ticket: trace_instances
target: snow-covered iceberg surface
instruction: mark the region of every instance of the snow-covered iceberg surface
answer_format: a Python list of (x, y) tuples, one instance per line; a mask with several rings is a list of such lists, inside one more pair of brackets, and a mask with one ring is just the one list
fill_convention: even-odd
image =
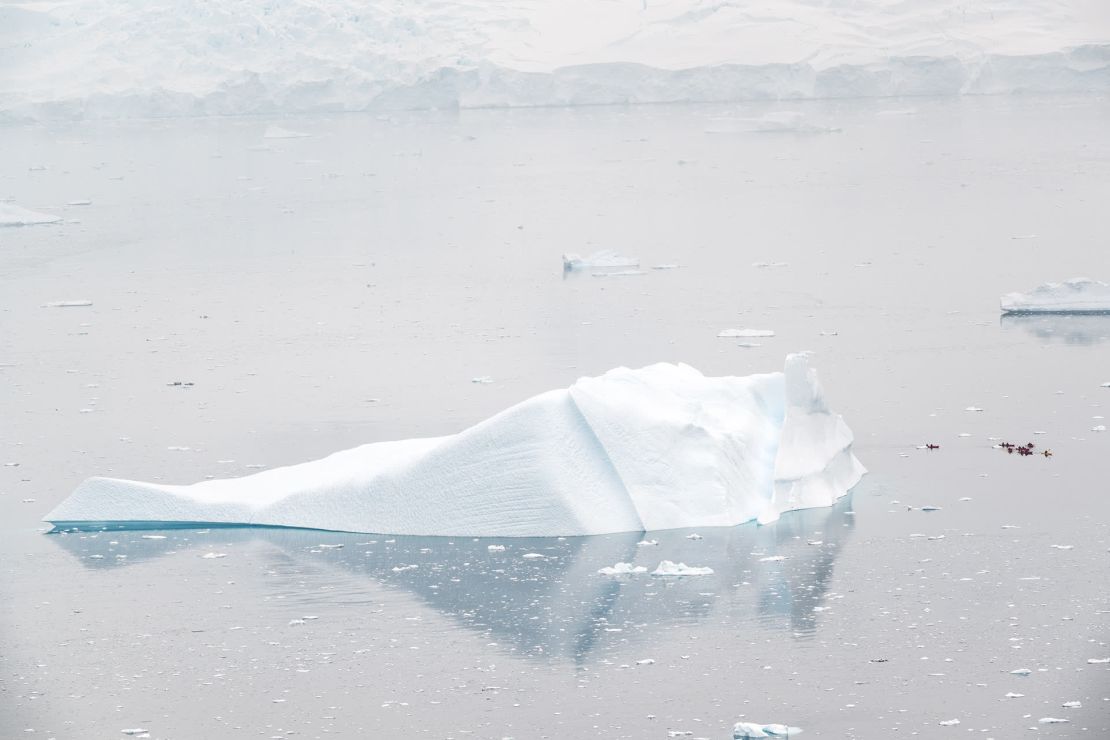
[(205, 481), (185, 487), (103, 478), (89, 478), (44, 519), (60, 527), (85, 526), (99, 522), (249, 524), (397, 534), (495, 536), (582, 535), (701, 526), (729, 526), (755, 519), (769, 523), (788, 510), (830, 505), (850, 489), (865, 471), (851, 451), (853, 435), (840, 416), (830, 412), (806, 354), (788, 355), (784, 372), (710, 379), (687, 365), (657, 364), (637, 370), (620, 368), (535, 396), (453, 436), (369, 444), (314, 461), (235, 479)]
[(270, 114), (393, 109), (689, 102), (1019, 92), (1105, 92), (1110, 89), (1110, 18), (1099, 0), (1010, 0), (973, 4), (960, 0), (852, 0), (777, 0), (756, 6), (725, 0), (611, 0), (603, 4), (592, 0), (442, 0), (436, 3), (292, 0), (213, 3), (155, 0), (121, 5), (110, 0), (15, 0), (0, 5), (0, 119), (23, 119)]
[(1001, 297), (1000, 301), (1002, 313), (1110, 313), (1110, 284), (1085, 278), (1075, 278), (1058, 283), (1045, 283), (1027, 293), (1011, 293)]

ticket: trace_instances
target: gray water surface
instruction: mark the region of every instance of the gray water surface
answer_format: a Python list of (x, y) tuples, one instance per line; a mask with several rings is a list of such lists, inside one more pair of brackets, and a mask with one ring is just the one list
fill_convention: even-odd
[[(998, 295), (1080, 275), (1110, 281), (1106, 204), (1110, 202), (1110, 103), (1099, 98), (1006, 98), (403, 114), (278, 121), (312, 138), (263, 140), (268, 119), (187, 120), (3, 129), (0, 196), (67, 219), (61, 224), (0, 231), (0, 737), (122, 737), (120, 729), (147, 728), (153, 738), (265, 737), (606, 738), (728, 737), (737, 719), (800, 725), (812, 738), (1110, 736), (1110, 664), (1087, 662), (1110, 656), (1110, 433), (1096, 431), (1110, 405), (1110, 334), (1106, 317), (999, 317)], [(786, 352), (811, 349), (831, 404), (857, 433), (856, 453), (871, 472), (839, 507), (790, 514), (771, 526), (554, 540), (431, 539), (273, 529), (230, 529), (46, 533), (40, 518), (90, 474), (184, 483), (298, 462), (371, 441), (453, 433), (531, 395), (616, 366), (682, 360), (711, 375), (779, 370)], [(600, 249), (640, 256), (645, 275), (604, 278), (561, 272), (561, 253)], [(664, 558), (714, 568), (714, 575), (682, 579), (599, 576), (596, 569), (628, 560), (652, 569)], [(829, 133), (753, 133), (731, 123), (780, 109), (797, 110)], [(773, 328), (756, 348), (715, 336), (723, 328)], [(1007, 455), (996, 442), (1034, 443), (1053, 457)], [(44, 303), (80, 299), (91, 307), (51, 308)]]

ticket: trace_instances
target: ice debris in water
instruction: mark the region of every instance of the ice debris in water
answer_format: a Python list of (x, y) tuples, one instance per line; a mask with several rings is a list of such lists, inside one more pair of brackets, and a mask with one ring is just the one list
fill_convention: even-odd
[(938, 722), (939, 725), (944, 726), (954, 726), (960, 724), (960, 721), (957, 717), (952, 719)]
[(1110, 664), (1110, 657), (1105, 658), (1091, 658), (1087, 659), (1087, 664)]
[(121, 729), (121, 733), (127, 735), (134, 736), (149, 732), (144, 728), (132, 728), (130, 729)]
[(723, 329), (716, 335), (720, 338), (763, 338), (776, 336), (774, 330), (760, 329)]
[(779, 724), (765, 724), (741, 721), (734, 724), (733, 729), (733, 740), (746, 740), (758, 738), (780, 738), (794, 736), (804, 732), (801, 728)]
[(1110, 284), (1085, 278), (1074, 278), (1060, 283), (1044, 283), (1028, 293), (1011, 293), (1003, 296), (1000, 300), (1002, 313), (1110, 313)]
[(44, 304), (44, 307), (59, 307), (63, 308), (70, 307), (86, 307), (94, 305), (92, 300), (65, 300), (63, 301), (55, 301)]
[(204, 559), (217, 559), (227, 557), (226, 553), (212, 552), (208, 552), (201, 556)]
[(1030, 675), (1032, 671), (1027, 668), (1023, 668), (1010, 671), (1012, 675), (1026, 676)]
[(1069, 719), (1050, 717), (1042, 717), (1037, 721), (1041, 724), (1053, 724), (1068, 723), (1071, 721)]
[(712, 568), (704, 567), (689, 566), (684, 563), (678, 563), (668, 560), (663, 560), (651, 574), (654, 576), (697, 576), (714, 574)]
[(1079, 701), (1067, 701), (1062, 704), (1062, 708), (1081, 708), (1083, 704)]
[(488, 552), (502, 552), (506, 550), (506, 546), (497, 544), (492, 544), (487, 547)]
[(271, 125), (266, 130), (263, 136), (266, 139), (278, 139), (301, 138), (310, 137), (312, 134), (282, 128), (275, 125)]
[(626, 575), (643, 573), (647, 571), (647, 567), (637, 566), (627, 562), (618, 562), (614, 565), (600, 568), (597, 572), (602, 575)]
[(735, 377), (708, 378), (689, 366), (661, 363), (637, 370), (621, 368), (528, 399), (456, 435), (369, 444), (316, 461), (225, 480), (214, 479), (187, 486), (98, 478), (89, 479), (45, 518), (71, 526), (83, 522), (142, 522), (151, 527), (164, 522), (230, 523), (400, 534), (488, 537), (563, 536), (729, 526), (753, 520), (766, 524), (788, 510), (833, 505), (865, 472), (852, 453), (853, 433), (828, 406), (806, 354), (787, 357), (784, 372)]
[(521, 556), (525, 559), (543, 559), (545, 556), (539, 553), (529, 552), (531, 553), (526, 553)]
[(636, 257), (624, 256), (612, 250), (602, 250), (585, 257), (575, 253), (565, 253), (562, 258), (565, 271), (602, 268), (631, 268), (640, 266), (640, 260)]
[(9, 202), (0, 202), (0, 227), (40, 225), (61, 222), (61, 217), (33, 211)]
[(471, 382), (477, 384), (492, 384), (495, 380), (490, 376), (479, 376), (471, 378)]

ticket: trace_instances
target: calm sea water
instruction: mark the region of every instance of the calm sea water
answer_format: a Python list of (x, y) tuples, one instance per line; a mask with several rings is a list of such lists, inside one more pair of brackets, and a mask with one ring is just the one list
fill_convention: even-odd
[[(618, 738), (727, 737), (737, 719), (800, 724), (812, 738), (1110, 736), (1110, 665), (1087, 661), (1110, 657), (1110, 433), (1093, 432), (1110, 408), (1110, 323), (1105, 316), (998, 319), (998, 295), (1080, 275), (1109, 281), (1110, 103), (1103, 99), (1017, 98), (475, 112), (278, 121), (310, 138), (263, 139), (269, 120), (162, 121), (1, 130), (0, 197), (67, 218), (62, 225), (0, 230), (0, 737), (91, 738), (144, 727), (155, 738), (248, 737)], [(656, 533), (559, 540), (430, 539), (266, 529), (46, 534), (39, 518), (90, 474), (184, 483), (302, 461), (365, 442), (455, 432), (525, 397), (616, 366), (682, 360), (712, 375), (778, 370), (787, 351), (812, 349), (831, 403), (853, 427), (868, 477), (838, 508), (790, 514), (771, 527)], [(562, 274), (560, 254), (604, 249), (679, 268), (617, 278)], [(626, 560), (652, 568), (664, 558), (715, 569), (703, 578), (601, 577), (596, 569)], [(786, 108), (819, 132), (752, 133), (748, 120)], [(775, 330), (755, 348), (715, 336), (725, 327)], [(1053, 458), (1007, 455), (992, 446), (1002, 439), (1052, 449)], [(44, 303), (91, 299), (90, 308), (44, 308)]]

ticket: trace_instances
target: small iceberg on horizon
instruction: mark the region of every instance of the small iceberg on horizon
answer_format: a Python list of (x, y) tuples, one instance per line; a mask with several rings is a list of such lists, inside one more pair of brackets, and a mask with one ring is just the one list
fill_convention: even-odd
[(562, 256), (564, 271), (572, 271), (588, 269), (602, 269), (635, 268), (639, 267), (641, 261), (636, 257), (631, 257), (622, 255), (613, 250), (602, 250), (585, 257), (575, 253), (566, 253)]
[(539, 394), (455, 435), (368, 444), (318, 460), (232, 479), (207, 480), (191, 485), (171, 485), (96, 477), (88, 479), (43, 519), (61, 529), (116, 525), (149, 528), (175, 524), (276, 526), (401, 535), (524, 537), (571, 536), (772, 522), (786, 511), (833, 505), (866, 473), (852, 452), (853, 434), (838, 414), (830, 412), (806, 353), (788, 355), (784, 371), (740, 377), (706, 377), (689, 365), (661, 363), (639, 369), (617, 368), (597, 377), (583, 377), (569, 387)]
[(1110, 313), (1110, 284), (1086, 278), (1075, 278), (1058, 283), (1045, 283), (1026, 293), (1009, 293), (1000, 298), (1001, 311), (1005, 314), (1016, 313)]

